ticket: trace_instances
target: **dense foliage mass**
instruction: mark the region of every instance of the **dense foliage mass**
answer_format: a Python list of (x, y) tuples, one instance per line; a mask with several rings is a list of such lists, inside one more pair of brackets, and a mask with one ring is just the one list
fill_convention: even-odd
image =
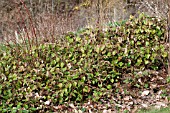
[[(136, 78), (149, 76), (153, 73), (147, 72), (145, 70), (159, 70), (167, 68), (168, 56), (165, 44), (165, 26), (164, 22), (155, 18), (147, 17), (142, 14), (138, 18), (130, 17), (130, 19), (117, 27), (111, 25), (106, 30), (94, 29), (85, 29), (75, 32), (76, 33), (71, 32), (65, 35), (63, 42), (52, 44), (42, 44), (37, 47), (33, 47), (29, 50), (22, 48), (10, 48), (4, 52), (0, 52), (0, 111), (3, 112), (17, 111), (17, 110), (25, 112), (32, 111), (42, 111), (46, 110), (55, 111), (54, 106), (60, 104), (64, 104), (64, 102), (85, 102), (89, 100), (97, 102), (101, 99), (107, 100), (120, 91), (119, 90), (117, 83), (122, 83), (127, 82), (134, 85), (134, 87), (141, 88), (147, 87), (145, 84), (141, 84), (135, 85), (138, 82)], [(137, 72), (146, 72), (143, 74), (139, 73)]]

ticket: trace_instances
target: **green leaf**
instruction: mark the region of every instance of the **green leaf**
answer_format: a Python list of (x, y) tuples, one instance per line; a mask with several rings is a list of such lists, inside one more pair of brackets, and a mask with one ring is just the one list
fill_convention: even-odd
[(118, 63), (118, 59), (114, 60), (112, 62), (113, 65)]
[(73, 79), (75, 79), (79, 78), (79, 74), (75, 74), (73, 77)]
[(149, 60), (145, 60), (145, 64), (149, 64)]
[(169, 82), (170, 84), (170, 76), (168, 76), (166, 80), (168, 84)]
[(66, 88), (65, 87), (64, 91), (67, 96), (68, 94), (68, 89)]
[(115, 49), (112, 53), (113, 57), (117, 52)]
[(76, 41), (79, 42), (81, 41), (81, 38), (80, 37), (76, 37)]
[(101, 47), (101, 51), (103, 51), (105, 49), (105, 45), (102, 45)]
[(37, 109), (38, 108), (31, 107), (30, 110), (32, 111), (36, 111)]
[(56, 62), (59, 62), (60, 60), (60, 58), (58, 56), (56, 59)]
[(63, 86), (63, 83), (59, 83), (58, 86), (60, 88), (64, 87)]
[(86, 79), (86, 77), (84, 75), (82, 78), (83, 83)]
[(77, 82), (75, 80), (73, 83), (74, 88), (75, 87), (77, 86)]
[(72, 38), (68, 36), (66, 37), (69, 43), (72, 43), (74, 41), (73, 38)]
[(124, 63), (123, 62), (119, 62), (119, 66), (122, 67)]
[(141, 45), (141, 42), (139, 41), (137, 41), (137, 45)]
[(83, 88), (83, 92), (88, 92), (88, 88), (89, 90), (88, 86), (86, 86)]
[(110, 89), (108, 90), (112, 89), (112, 86), (111, 85), (107, 85), (107, 89)]
[(60, 65), (62, 69), (64, 66), (64, 62), (60, 62), (62, 63)]
[(160, 29), (157, 34), (160, 38), (162, 34), (161, 30)]
[(8, 111), (8, 110), (4, 108), (3, 110), (2, 108), (2, 112), (5, 113)]
[(112, 82), (110, 83), (114, 83), (114, 79), (109, 80)]
[(139, 66), (142, 62), (142, 59), (137, 59), (137, 63), (135, 63)]
[(146, 46), (149, 46), (149, 42), (147, 40), (145, 43)]
[(147, 83), (143, 86), (146, 88), (150, 87), (149, 86)]
[(128, 61), (127, 66), (128, 67), (132, 66), (131, 65), (131, 61)]
[[(109, 58), (111, 56), (111, 52), (108, 52), (107, 55)], [(112, 52), (112, 54), (113, 54), (113, 53)]]
[(96, 83), (94, 79), (92, 82), (92, 84), (95, 84)]
[(149, 59), (151, 55), (149, 54), (145, 54), (145, 58)]
[(23, 110), (20, 112), (25, 113), (29, 113), (29, 111), (27, 110)]
[(139, 84), (135, 84), (136, 87), (139, 88), (140, 88), (140, 85)]
[(95, 49), (95, 50), (98, 54), (100, 51), (99, 45), (97, 45)]
[(103, 86), (101, 82), (100, 84), (99, 82), (98, 87), (102, 88), (102, 86)]
[(168, 57), (168, 53), (167, 52), (163, 52), (162, 55), (164, 58)]
[(24, 108), (27, 109), (29, 108), (28, 105), (24, 104)]
[(81, 110), (83, 112), (87, 111), (86, 110), (86, 108), (82, 107)]
[(62, 68), (62, 72), (65, 72), (67, 69), (67, 67), (63, 67), (65, 68)]
[(85, 51), (83, 47), (80, 48), (80, 49), (83, 54)]

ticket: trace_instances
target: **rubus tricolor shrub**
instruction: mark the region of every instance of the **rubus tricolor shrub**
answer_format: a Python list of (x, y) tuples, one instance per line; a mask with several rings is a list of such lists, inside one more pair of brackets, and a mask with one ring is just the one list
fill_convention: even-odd
[[(23, 112), (34, 111), (41, 111), (45, 110), (54, 111), (53, 106), (60, 104), (64, 104), (64, 102), (85, 102), (89, 100), (96, 102), (102, 98), (104, 99), (108, 99), (117, 92), (117, 87), (116, 83), (121, 83), (121, 79), (124, 75), (128, 76), (134, 75), (136, 72), (148, 70), (160, 70), (167, 67), (168, 52), (166, 47), (165, 36), (166, 29), (165, 28), (165, 21), (152, 17), (148, 17), (142, 14), (138, 18), (130, 17), (130, 19), (120, 26), (115, 27), (111, 26), (105, 31), (98, 29), (99, 28), (93, 29), (87, 28), (75, 33), (71, 32), (66, 34), (63, 42), (48, 44), (42, 44), (38, 47), (36, 46), (28, 50), (21, 47), (18, 51), (18, 48), (10, 48), (5, 51), (0, 52), (0, 112), (23, 111)], [(48, 101), (49, 105), (44, 104)]]

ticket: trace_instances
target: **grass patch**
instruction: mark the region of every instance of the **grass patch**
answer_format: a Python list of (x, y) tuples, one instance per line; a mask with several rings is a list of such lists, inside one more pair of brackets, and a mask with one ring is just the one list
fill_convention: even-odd
[(170, 111), (170, 106), (167, 106), (169, 107), (157, 109), (153, 107), (152, 107), (148, 109), (142, 109), (137, 112), (140, 113), (169, 113)]

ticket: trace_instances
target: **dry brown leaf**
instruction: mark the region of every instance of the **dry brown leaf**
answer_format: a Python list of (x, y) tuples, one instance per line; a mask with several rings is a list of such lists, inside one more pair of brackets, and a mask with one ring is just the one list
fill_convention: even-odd
[(148, 90), (144, 90), (146, 91), (143, 91), (141, 95), (142, 97), (145, 96), (149, 95), (150, 91)]

